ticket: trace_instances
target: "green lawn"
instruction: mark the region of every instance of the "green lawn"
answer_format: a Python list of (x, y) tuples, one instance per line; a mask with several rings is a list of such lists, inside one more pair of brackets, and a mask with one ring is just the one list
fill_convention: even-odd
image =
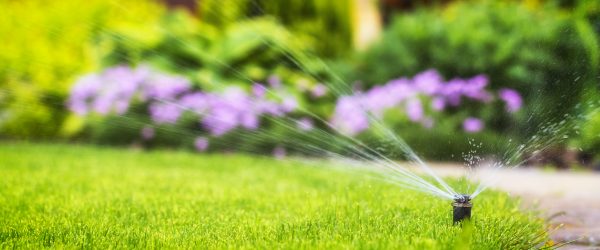
[(14, 143), (0, 144), (0, 248), (14, 248), (66, 247), (71, 248), (236, 248), (388, 248), (397, 249), (452, 248), (497, 249), (534, 247), (546, 238), (543, 221), (518, 210), (518, 203), (500, 192), (486, 192), (475, 200), (473, 224), (460, 227), (452, 226), (450, 203), (352, 173), (326, 167), (307, 166), (297, 161), (235, 155), (204, 155), (173, 151), (145, 152), (127, 149), (113, 149), (88, 146)]

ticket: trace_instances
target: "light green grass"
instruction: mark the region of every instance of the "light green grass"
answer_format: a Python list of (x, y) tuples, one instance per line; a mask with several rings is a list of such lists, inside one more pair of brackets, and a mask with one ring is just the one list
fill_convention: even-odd
[(38, 248), (42, 247), (79, 248), (265, 248), (386, 248), (397, 249), (450, 248), (498, 249), (534, 247), (546, 237), (543, 221), (519, 211), (517, 202), (498, 192), (486, 192), (475, 200), (473, 224), (460, 227), (452, 226), (450, 203), (358, 175), (325, 167), (311, 167), (292, 161), (236, 155), (207, 155), (170, 151), (143, 152), (127, 149), (109, 149), (90, 146), (7, 143), (0, 145), (0, 248)]

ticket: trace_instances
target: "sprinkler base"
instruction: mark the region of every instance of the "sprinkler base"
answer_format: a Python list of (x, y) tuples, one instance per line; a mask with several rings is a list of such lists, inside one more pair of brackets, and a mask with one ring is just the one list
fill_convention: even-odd
[(456, 195), (452, 204), (453, 208), (453, 224), (457, 224), (463, 221), (464, 220), (470, 220), (471, 216), (471, 212), (472, 206), (471, 199), (469, 195)]

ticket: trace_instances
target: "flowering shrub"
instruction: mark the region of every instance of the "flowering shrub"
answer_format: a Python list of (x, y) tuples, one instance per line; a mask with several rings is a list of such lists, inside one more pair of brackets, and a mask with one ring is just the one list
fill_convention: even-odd
[[(519, 91), (520, 96), (527, 100), (527, 104), (519, 114), (509, 117), (495, 109), (480, 113), (480, 118), (484, 119), (488, 128), (523, 139), (532, 136), (546, 122), (573, 112), (582, 95), (587, 94), (584, 88), (597, 85), (598, 73), (598, 49), (598, 40), (592, 31), (593, 23), (583, 19), (582, 15), (569, 13), (553, 4), (541, 4), (534, 8), (522, 1), (453, 1), (442, 8), (422, 8), (396, 16), (376, 43), (364, 51), (358, 53), (357, 60), (343, 60), (340, 67), (346, 80), (359, 80), (366, 86), (373, 86), (398, 76), (413, 75), (433, 67), (446, 77), (469, 77), (484, 72), (489, 78), (490, 89), (499, 90), (498, 97), (503, 100), (518, 100), (511, 91), (501, 91), (502, 87), (509, 87)], [(519, 101), (511, 101), (507, 107), (509, 111), (521, 106)]]
[[(95, 113), (103, 116), (112, 114), (121, 115), (126, 115), (131, 106), (138, 104), (147, 107), (147, 113), (153, 123), (158, 124), (176, 124), (186, 111), (197, 117), (204, 130), (215, 136), (221, 136), (234, 129), (240, 127), (250, 130), (256, 130), (259, 126), (261, 116), (283, 116), (296, 108), (296, 100), (290, 97), (286, 98), (280, 103), (268, 99), (266, 93), (271, 90), (260, 84), (253, 85), (251, 95), (238, 87), (229, 87), (219, 93), (212, 93), (194, 90), (189, 80), (183, 77), (162, 73), (145, 66), (134, 68), (123, 66), (117, 66), (96, 74), (91, 74), (81, 77), (73, 86), (68, 103), (69, 109), (80, 115)], [(140, 131), (141, 139), (148, 140), (153, 139), (155, 133), (153, 127), (145, 126)], [(204, 137), (198, 137), (193, 144), (199, 150), (205, 150), (208, 146), (208, 140)], [(303, 127), (308, 128), (309, 124), (304, 121)]]
[[(215, 140), (231, 145), (231, 140), (241, 140), (236, 136), (225, 136), (237, 128), (252, 132), (260, 129), (269, 132), (268, 138), (272, 140), (268, 147), (275, 156), (282, 157), (287, 151), (282, 143), (291, 134), (307, 134), (320, 124), (315, 124), (311, 118), (287, 119), (300, 113), (298, 100), (285, 90), (279, 77), (272, 76), (267, 79), (268, 86), (256, 83), (246, 90), (240, 87), (231, 86), (218, 91), (201, 91), (194, 88), (191, 81), (182, 76), (166, 74), (145, 66), (134, 68), (126, 66), (116, 66), (99, 73), (83, 76), (73, 86), (68, 103), (69, 109), (80, 115), (95, 114), (99, 116), (128, 117), (135, 111), (145, 117), (143, 126), (137, 128), (136, 139), (149, 143), (155, 140), (159, 131), (155, 131), (155, 127), (168, 126), (180, 131), (190, 127), (186, 122), (191, 117), (194, 122), (192, 135), (193, 139), (187, 143), (199, 151), (206, 151)], [(484, 130), (484, 121), (476, 116), (480, 110), (500, 100), (504, 103), (506, 112), (511, 113), (520, 110), (522, 103), (519, 93), (511, 89), (501, 89), (497, 95), (487, 89), (488, 83), (487, 77), (480, 75), (467, 79), (453, 79), (445, 82), (436, 70), (428, 70), (417, 75), (411, 79), (407, 78), (394, 79), (383, 85), (374, 87), (365, 92), (359, 92), (353, 95), (339, 97), (332, 113), (328, 115), (333, 128), (349, 135), (357, 135), (368, 130), (371, 125), (371, 115), (383, 120), (386, 113), (394, 113), (390, 117), (404, 117), (405, 121), (429, 129), (436, 126), (436, 121), (461, 116), (463, 130), (468, 133), (475, 133)], [(312, 100), (322, 97), (329, 91), (325, 85), (319, 84), (298, 90)], [(263, 117), (279, 118), (294, 122), (284, 124), (282, 128), (269, 127), (269, 123), (260, 124)], [(323, 143), (295, 141), (294, 143)], [(269, 98), (271, 93), (280, 99)], [(250, 142), (257, 145), (262, 142)], [(477, 109), (467, 109), (473, 106)]]
[[(494, 100), (494, 96), (490, 90), (486, 89), (488, 82), (487, 76), (479, 75), (469, 79), (462, 79), (456, 78), (445, 82), (438, 72), (434, 70), (429, 70), (416, 75), (413, 79), (401, 78), (392, 80), (384, 85), (376, 86), (364, 93), (360, 93), (350, 96), (343, 96), (338, 100), (332, 120), (333, 125), (344, 132), (353, 135), (368, 129), (370, 121), (369, 114), (379, 118), (388, 111), (392, 110), (397, 112), (401, 109), (409, 121), (418, 123), (427, 128), (434, 127), (433, 114), (442, 112), (449, 109), (457, 109), (467, 100), (489, 105)], [(507, 112), (516, 112), (521, 108), (522, 100), (518, 92), (512, 89), (503, 88), (499, 91), (498, 96), (505, 104)], [(463, 129), (470, 133), (482, 131), (484, 124), (479, 118), (469, 117), (463, 121)]]
[(253, 81), (266, 81), (274, 88), (283, 87), (306, 88), (311, 90), (316, 97), (326, 94), (311, 75), (319, 75), (323, 81), (331, 78), (330, 74), (316, 63), (321, 59), (303, 56), (311, 51), (312, 45), (304, 37), (295, 35), (275, 20), (268, 18), (258, 18), (232, 23), (224, 27), (215, 27), (183, 12), (175, 12), (165, 15), (158, 24), (146, 28), (153, 29), (160, 27), (157, 32), (152, 33), (152, 40), (129, 30), (109, 32), (100, 36), (99, 40), (105, 50), (100, 55), (102, 65), (135, 65), (146, 64), (167, 72), (175, 72), (193, 81), (194, 85), (202, 89), (212, 89), (222, 84), (243, 86)]
[[(191, 85), (187, 79), (181, 77), (168, 75), (152, 71), (149, 67), (141, 67), (134, 69), (124, 66), (118, 66), (106, 70), (98, 74), (91, 74), (81, 77), (75, 84), (72, 89), (68, 104), (69, 108), (74, 112), (80, 115), (85, 115), (91, 112), (95, 112), (99, 114), (104, 115), (111, 113), (122, 114), (126, 113), (132, 101), (161, 100), (173, 100), (179, 95), (190, 90)], [(157, 116), (157, 121), (162, 122), (175, 115), (172, 114), (168, 115), (162, 110), (156, 110)]]

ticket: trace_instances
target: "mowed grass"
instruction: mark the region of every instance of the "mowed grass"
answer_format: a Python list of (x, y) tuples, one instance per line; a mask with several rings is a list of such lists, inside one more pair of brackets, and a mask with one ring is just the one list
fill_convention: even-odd
[(353, 173), (327, 167), (308, 166), (294, 160), (277, 160), (264, 157), (219, 154), (207, 155), (173, 151), (159, 151), (145, 152), (128, 149), (113, 149), (88, 146), (15, 143), (0, 144), (0, 247), (5, 248), (227, 248), (318, 248), (450, 249), (455, 248), (489, 249), (528, 248), (537, 246), (546, 239), (543, 221), (518, 209), (518, 203), (500, 192), (486, 192), (475, 200), (473, 224), (452, 227), (451, 203)]

